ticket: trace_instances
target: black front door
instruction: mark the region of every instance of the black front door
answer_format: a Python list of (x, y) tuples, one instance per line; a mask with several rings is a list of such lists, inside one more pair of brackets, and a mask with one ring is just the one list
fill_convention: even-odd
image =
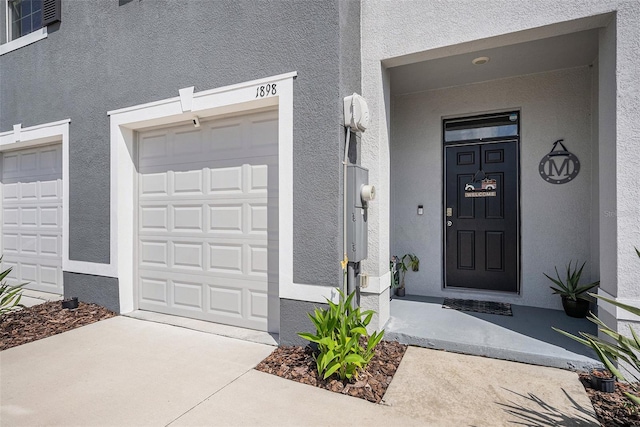
[(504, 138), (500, 141), (445, 145), (445, 288), (468, 288), (516, 293), (518, 289), (519, 234), (518, 217), (518, 137), (510, 140)]

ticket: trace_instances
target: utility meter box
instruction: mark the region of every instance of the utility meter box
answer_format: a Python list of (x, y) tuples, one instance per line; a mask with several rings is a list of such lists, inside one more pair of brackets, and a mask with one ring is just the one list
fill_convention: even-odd
[(368, 170), (358, 165), (347, 165), (347, 255), (350, 262), (359, 262), (367, 258), (368, 254), (368, 203), (375, 198), (375, 187), (368, 185)]
[(363, 132), (368, 128), (370, 119), (368, 105), (365, 99), (361, 96), (355, 93), (352, 95), (348, 96), (343, 99), (344, 115), (344, 125), (355, 132)]

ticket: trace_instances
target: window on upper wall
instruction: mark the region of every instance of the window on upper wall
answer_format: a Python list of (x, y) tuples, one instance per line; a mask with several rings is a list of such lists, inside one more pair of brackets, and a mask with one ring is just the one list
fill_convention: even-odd
[(7, 11), (8, 15), (7, 20), (9, 26), (8, 37), (8, 41), (14, 40), (42, 28), (42, 8), (43, 4), (42, 0), (8, 0), (8, 6)]
[(1, 11), (4, 18), (0, 24), (3, 30), (0, 39), (0, 55), (10, 52), (47, 37), (47, 26), (61, 20), (61, 0), (0, 0)]

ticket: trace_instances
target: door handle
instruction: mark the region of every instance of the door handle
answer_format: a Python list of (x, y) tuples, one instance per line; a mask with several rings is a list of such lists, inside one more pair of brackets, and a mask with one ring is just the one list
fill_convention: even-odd
[(447, 227), (451, 227), (453, 225), (452, 221), (448, 220), (446, 224), (447, 224)]

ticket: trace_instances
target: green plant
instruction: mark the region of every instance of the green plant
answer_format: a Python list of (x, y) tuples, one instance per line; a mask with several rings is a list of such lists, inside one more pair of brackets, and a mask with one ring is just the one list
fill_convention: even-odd
[[(626, 362), (628, 369), (630, 375), (634, 377), (634, 383), (630, 384), (636, 393), (638, 392), (637, 382), (640, 381), (640, 360), (638, 356), (640, 353), (640, 339), (637, 333), (629, 325), (630, 337), (625, 336), (612, 329), (591, 312), (587, 318), (597, 325), (600, 332), (612, 339), (610, 340), (603, 339), (585, 332), (579, 332), (579, 337), (570, 333), (554, 328), (553, 329), (593, 349), (600, 360), (611, 373), (623, 381), (628, 381), (616, 364), (620, 361)], [(635, 307), (598, 295), (590, 293), (589, 295), (607, 302), (637, 316), (640, 316), (640, 308)], [(625, 393), (628, 398), (636, 405), (640, 405), (640, 397), (630, 393)], [(640, 259), (640, 251), (635, 247), (636, 253)]]
[(577, 268), (578, 262), (577, 260), (573, 268), (571, 261), (567, 266), (566, 277), (564, 282), (560, 275), (556, 266), (555, 268), (557, 280), (544, 273), (542, 273), (558, 287), (550, 286), (554, 293), (575, 301), (579, 299), (587, 300), (584, 294), (593, 288), (599, 285), (599, 280), (590, 284), (581, 286), (579, 284), (582, 273), (585, 263), (583, 263), (579, 269)]
[(399, 265), (399, 258), (395, 255), (391, 257), (389, 266), (391, 279), (391, 287), (394, 288), (400, 287), (399, 286), (400, 281), (399, 276), (399, 266), (396, 270), (395, 265)]
[(402, 259), (403, 263), (404, 263), (405, 258), (408, 258), (409, 260), (407, 264), (407, 268), (411, 268), (411, 270), (415, 272), (419, 271), (419, 265), (420, 261), (418, 257), (414, 254), (408, 253), (410, 254), (405, 254)]
[[(355, 308), (351, 305), (355, 292), (346, 297), (339, 289), (339, 300), (337, 304), (328, 299), (329, 308), (324, 310), (316, 308), (313, 314), (307, 313), (316, 328), (316, 334), (308, 333), (297, 333), (300, 337), (317, 344), (319, 352), (315, 357), (318, 373), (325, 379), (336, 373), (341, 380), (350, 379), (358, 374), (358, 370), (365, 368), (373, 357), (375, 347), (380, 341), (384, 334), (384, 330), (367, 337), (366, 327), (370, 322), (375, 312), (371, 310), (361, 312), (359, 307)], [(361, 337), (366, 337), (366, 346), (361, 346)]]
[[(7, 313), (16, 309), (25, 307), (20, 302), (22, 295), (22, 284), (15, 286), (6, 285), (5, 279), (13, 269), (10, 268), (0, 273), (0, 315)], [(1, 256), (0, 261), (1, 263), (2, 257)]]
[(401, 258), (393, 256), (392, 261), (395, 257), (398, 268), (400, 274), (399, 281), (393, 283), (394, 287), (397, 287), (401, 289), (405, 287), (405, 278), (406, 272), (410, 269), (413, 271), (419, 271), (419, 267), (420, 261), (417, 255), (408, 253)]

